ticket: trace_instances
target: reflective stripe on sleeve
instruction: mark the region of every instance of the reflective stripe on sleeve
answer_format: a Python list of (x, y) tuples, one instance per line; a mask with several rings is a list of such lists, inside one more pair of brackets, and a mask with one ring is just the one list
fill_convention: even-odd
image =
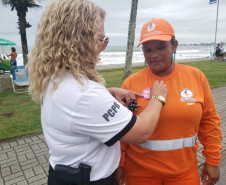
[(148, 140), (147, 142), (140, 144), (137, 145), (139, 146), (150, 150), (159, 151), (166, 151), (170, 150), (181, 149), (185, 147), (193, 147), (197, 138), (197, 132), (195, 135), (191, 137), (178, 139), (168, 140)]

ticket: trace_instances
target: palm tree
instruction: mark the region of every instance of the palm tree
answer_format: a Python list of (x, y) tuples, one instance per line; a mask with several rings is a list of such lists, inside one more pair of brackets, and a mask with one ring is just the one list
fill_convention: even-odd
[[(27, 63), (27, 58), (28, 50), (26, 33), (26, 29), (32, 26), (26, 21), (26, 13), (28, 12), (28, 8), (42, 7), (39, 5), (35, 4), (35, 0), (1, 0), (1, 3), (5, 6), (11, 7), (11, 11), (13, 11), (15, 9), (17, 11), (18, 21), (18, 27), (21, 38), (21, 40), (23, 56), (24, 65), (28, 64)], [(44, 0), (39, 0), (39, 2), (43, 1)]]
[(130, 18), (128, 34), (127, 49), (126, 54), (126, 58), (124, 72), (123, 79), (126, 79), (131, 73), (132, 62), (133, 50), (135, 35), (136, 22), (137, 8), (138, 4), (138, 0), (132, 0), (132, 4)]

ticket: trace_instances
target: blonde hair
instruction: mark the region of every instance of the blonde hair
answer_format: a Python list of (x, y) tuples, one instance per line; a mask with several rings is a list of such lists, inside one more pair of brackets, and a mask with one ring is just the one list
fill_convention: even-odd
[(104, 24), (105, 12), (104, 10), (88, 0), (51, 0), (45, 9), (41, 17), (41, 19), (38, 25), (36, 38), (34, 46), (30, 53), (28, 55), (28, 61), (30, 84), (29, 91), (34, 101), (41, 101), (50, 80), (53, 84), (53, 91), (57, 89), (58, 85), (55, 80), (59, 77), (61, 80), (65, 75), (67, 69), (82, 86), (83, 84), (80, 78), (85, 78), (99, 83), (104, 84), (104, 80), (100, 74), (95, 69), (96, 64), (99, 60), (98, 43), (98, 38), (100, 31)]

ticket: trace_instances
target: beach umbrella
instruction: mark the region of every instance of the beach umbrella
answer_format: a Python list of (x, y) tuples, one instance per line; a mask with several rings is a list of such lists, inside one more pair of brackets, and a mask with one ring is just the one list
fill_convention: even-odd
[(15, 43), (9, 40), (4, 39), (0, 38), (0, 45), (2, 46), (3, 54), (4, 56), (4, 50), (3, 46), (7, 46), (16, 45)]

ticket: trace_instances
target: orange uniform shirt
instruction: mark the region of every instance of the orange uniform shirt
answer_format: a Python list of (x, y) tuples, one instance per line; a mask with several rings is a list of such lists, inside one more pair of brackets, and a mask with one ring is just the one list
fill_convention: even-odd
[[(122, 88), (127, 89), (144, 94), (145, 98), (137, 97), (138, 106), (138, 110), (135, 114), (142, 112), (149, 100), (149, 93), (155, 80), (163, 80), (167, 86), (168, 90), (168, 94), (166, 99), (166, 103), (163, 107), (158, 124), (153, 134), (150, 139), (151, 145), (149, 142), (150, 149), (133, 144), (129, 144), (121, 143), (122, 149), (122, 155), (121, 160), (125, 162), (125, 168), (127, 176), (145, 176), (147, 177), (150, 172), (153, 172), (165, 175), (179, 175), (187, 172), (197, 163), (197, 159), (196, 155), (198, 146), (195, 141), (197, 136), (204, 147), (203, 154), (208, 164), (219, 166), (221, 155), (220, 150), (222, 147), (221, 142), (222, 136), (220, 128), (220, 119), (218, 114), (217, 114), (212, 93), (207, 80), (204, 74), (196, 68), (180, 64), (175, 63), (174, 71), (168, 76), (164, 77), (159, 77), (153, 74), (149, 68), (144, 69), (128, 77), (123, 83)], [(195, 139), (193, 146), (187, 146), (187, 140)], [(182, 139), (182, 146), (178, 145)]]
[(16, 60), (17, 56), (17, 53), (15, 52), (11, 52), (11, 54), (10, 55), (12, 60)]

